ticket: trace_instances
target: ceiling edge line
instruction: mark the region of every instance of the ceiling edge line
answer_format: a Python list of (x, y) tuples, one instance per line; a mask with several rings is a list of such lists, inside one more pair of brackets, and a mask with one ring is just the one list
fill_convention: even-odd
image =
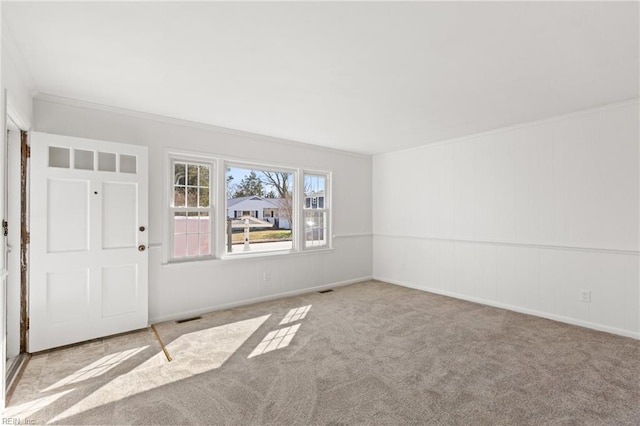
[(470, 140), (496, 134), (504, 133), (526, 127), (540, 125), (573, 117), (584, 115), (595, 112), (610, 110), (621, 108), (635, 104), (640, 104), (640, 97), (637, 97), (593, 107), (591, 107), (557, 115), (551, 116), (536, 120), (523, 122), (512, 125), (500, 127), (480, 132), (470, 134), (448, 139), (445, 139), (433, 142), (428, 142), (421, 145), (382, 153), (373, 154), (372, 157), (380, 157), (397, 154), (444, 145), (464, 142)]
[(41, 101), (81, 108), (90, 109), (160, 122), (180, 126), (200, 129), (202, 130), (227, 134), (235, 136), (246, 137), (274, 142), (291, 146), (302, 147), (319, 151), (347, 155), (354, 157), (366, 159), (372, 158), (372, 154), (363, 153), (322, 146), (311, 143), (298, 141), (267, 135), (219, 126), (146, 112), (81, 100), (40, 92), (34, 97), (34, 101)]

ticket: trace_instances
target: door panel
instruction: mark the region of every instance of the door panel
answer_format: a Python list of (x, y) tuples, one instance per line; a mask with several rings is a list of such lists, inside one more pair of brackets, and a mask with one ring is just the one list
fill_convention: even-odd
[(137, 185), (133, 183), (103, 182), (102, 194), (103, 193), (102, 231), (103, 249), (135, 247), (137, 240), (138, 229), (136, 229), (137, 219)]
[(47, 245), (49, 253), (76, 251), (89, 251), (89, 195), (90, 181), (48, 179), (47, 188)]
[(31, 218), (30, 287), (29, 291), (30, 311), (29, 351), (33, 352), (145, 327), (148, 323), (148, 266), (147, 251), (138, 249), (147, 245), (147, 203), (148, 167), (146, 147), (32, 132)]
[(46, 292), (47, 308), (47, 318), (53, 324), (57, 324), (72, 321), (84, 321), (89, 319), (90, 309), (90, 293), (89, 268), (84, 270), (49, 272), (47, 275)]

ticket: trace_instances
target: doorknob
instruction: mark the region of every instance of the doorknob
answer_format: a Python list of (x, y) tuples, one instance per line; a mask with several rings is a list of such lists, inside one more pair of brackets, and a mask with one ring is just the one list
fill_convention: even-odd
[(145, 245), (139, 245), (138, 248), (139, 251), (141, 252), (145, 251), (146, 247)]

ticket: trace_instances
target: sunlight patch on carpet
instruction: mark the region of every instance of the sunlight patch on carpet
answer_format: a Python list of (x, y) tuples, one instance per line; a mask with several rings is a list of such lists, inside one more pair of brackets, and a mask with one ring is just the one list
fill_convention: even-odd
[(167, 349), (176, 363), (183, 363), (192, 374), (199, 374), (219, 367), (270, 317), (267, 315), (262, 317), (232, 323), (217, 327), (197, 331), (181, 335), (166, 345)]
[(301, 324), (296, 324), (294, 325), (277, 330), (271, 331), (253, 351), (247, 358), (251, 358), (268, 352), (286, 347), (289, 345), (295, 335)]
[[(3, 420), (14, 420), (13, 423), (9, 422), (2, 422), (5, 424), (28, 424), (26, 420), (27, 419), (40, 410), (52, 404), (62, 397), (76, 390), (74, 389), (69, 389), (64, 391), (18, 405), (7, 408), (2, 413)], [(21, 419), (21, 423), (18, 423), (16, 419)]]
[(98, 407), (125, 399), (129, 397), (221, 367), (271, 315), (267, 315), (245, 320), (180, 335), (173, 340), (165, 336), (175, 329), (159, 326), (158, 331), (162, 336), (163, 340), (168, 341), (167, 347), (173, 358), (173, 362), (167, 362), (161, 351), (129, 372), (115, 378), (63, 412), (51, 420), (52, 423), (59, 422), (67, 418)]
[(96, 361), (84, 367), (43, 390), (40, 392), (47, 392), (67, 385), (76, 383), (103, 375), (123, 362), (149, 347), (149, 345), (128, 350), (107, 355)]
[(304, 306), (290, 310), (280, 323), (279, 325), (283, 325), (303, 319), (304, 319), (311, 308), (312, 305)]

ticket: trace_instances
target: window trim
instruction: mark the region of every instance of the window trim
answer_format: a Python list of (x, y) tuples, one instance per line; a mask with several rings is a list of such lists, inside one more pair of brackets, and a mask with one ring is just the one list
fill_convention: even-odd
[[(299, 211), (301, 221), (300, 223), (302, 227), (300, 232), (302, 235), (300, 248), (304, 252), (309, 252), (327, 250), (333, 250), (333, 211), (332, 184), (333, 180), (331, 171), (312, 169), (301, 169), (302, 183), (299, 190), (301, 199)], [(307, 247), (305, 238), (306, 234), (303, 221), (305, 210), (326, 212), (326, 244), (318, 246), (311, 246)], [(306, 175), (325, 176), (324, 203), (323, 208), (313, 208), (312, 201), (309, 208), (306, 208), (304, 184), (304, 178)]]
[[(220, 222), (219, 235), (226, 235), (227, 204), (226, 191), (227, 187), (226, 180), (226, 170), (230, 167), (241, 168), (247, 170), (264, 170), (274, 172), (292, 173), (293, 191), (292, 222), (295, 224), (299, 223), (298, 216), (298, 204), (299, 202), (296, 189), (301, 169), (274, 164), (273, 165), (235, 159), (222, 160), (220, 184), (224, 186), (223, 208), (220, 214), (224, 217), (219, 219)], [(292, 235), (292, 248), (270, 250), (259, 252), (246, 252), (228, 253), (224, 238), (219, 238), (219, 258), (224, 260), (236, 258), (265, 256), (283, 254), (293, 254), (301, 251), (298, 240), (299, 231), (296, 226), (291, 227)]]
[[(164, 191), (163, 216), (163, 228), (166, 244), (163, 244), (163, 264), (189, 262), (196, 261), (216, 259), (216, 246), (217, 198), (217, 192), (215, 175), (218, 166), (216, 158), (206, 154), (183, 151), (165, 150), (165, 157), (164, 180), (166, 183), (166, 187)], [(210, 254), (177, 258), (173, 257), (174, 241), (174, 225), (173, 223), (174, 213), (181, 210), (173, 206), (174, 192), (174, 166), (176, 162), (184, 162), (190, 164), (206, 165), (210, 167), (209, 176), (209, 207), (195, 207), (185, 208), (186, 212), (196, 211), (209, 212), (210, 222), (209, 238), (210, 240)]]

